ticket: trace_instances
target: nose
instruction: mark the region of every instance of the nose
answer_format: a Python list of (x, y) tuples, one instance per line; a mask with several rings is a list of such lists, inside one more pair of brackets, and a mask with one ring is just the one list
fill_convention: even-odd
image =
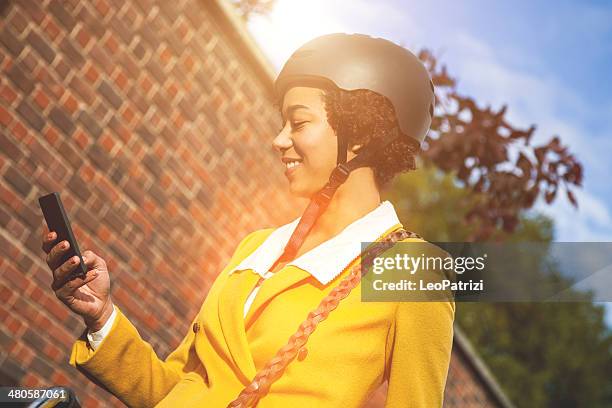
[(293, 141), (291, 137), (290, 138), (290, 133), (286, 124), (280, 131), (276, 137), (272, 140), (273, 147), (277, 150), (282, 153), (293, 146)]

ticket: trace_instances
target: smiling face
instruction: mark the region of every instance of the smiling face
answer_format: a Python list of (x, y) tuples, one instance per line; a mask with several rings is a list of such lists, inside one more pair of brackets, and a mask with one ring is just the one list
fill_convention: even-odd
[(293, 195), (308, 198), (322, 188), (328, 180), (337, 160), (337, 139), (334, 131), (328, 122), (322, 90), (318, 88), (302, 87), (292, 87), (284, 95), (282, 110), (283, 127), (273, 141), (273, 145), (281, 154), (282, 165), (286, 168), (285, 174), (290, 182), (290, 190)]

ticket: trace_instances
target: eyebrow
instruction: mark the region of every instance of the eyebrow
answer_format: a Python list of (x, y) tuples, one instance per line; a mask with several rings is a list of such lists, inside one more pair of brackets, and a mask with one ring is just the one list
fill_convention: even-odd
[[(308, 106), (297, 104), (293, 105), (292, 105), (287, 108), (287, 116), (291, 115), (293, 112), (299, 109), (307, 109), (308, 111), (309, 107)], [(285, 114), (284, 116), (281, 110), (281, 115), (284, 122), (285, 119)]]

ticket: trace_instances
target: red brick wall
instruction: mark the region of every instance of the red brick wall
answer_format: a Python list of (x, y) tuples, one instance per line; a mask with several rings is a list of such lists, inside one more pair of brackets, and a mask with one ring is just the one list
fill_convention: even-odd
[[(166, 1), (155, 4), (146, 0), (42, 1), (24, 0), (3, 2), (0, 24), (0, 265), (0, 385), (44, 386), (58, 384), (72, 386), (87, 407), (120, 404), (68, 365), (69, 348), (84, 326), (54, 297), (39, 238), (43, 220), (36, 198), (51, 191), (60, 191), (82, 250), (91, 248), (107, 261), (113, 282), (112, 296), (162, 358), (178, 344), (201, 303), (214, 276), (218, 273), (241, 238), (255, 229), (283, 223), (299, 215), (304, 203), (290, 199), (279, 163), (270, 143), (280, 121), (269, 99), (270, 83), (241, 52), (238, 41), (213, 11), (211, 1)], [(455, 352), (450, 372), (446, 406), (461, 406), (482, 387), (460, 355)], [(381, 387), (369, 406), (382, 407), (386, 387)]]
[(454, 344), (445, 392), (445, 401), (444, 406), (450, 408), (468, 408), (497, 407), (501, 406), (480, 379), (478, 374), (468, 360), (465, 354)]
[(148, 1), (10, 1), (2, 11), (0, 26), (0, 151), (0, 370), (3, 382), (33, 387), (57, 383), (73, 386), (89, 408), (109, 397), (67, 364), (70, 346), (85, 326), (55, 298), (49, 286), (51, 279), (39, 242), (43, 220), (36, 198), (51, 191), (60, 192), (82, 250), (91, 248), (107, 261), (112, 277), (114, 299), (162, 357), (177, 345), (204, 298), (212, 278), (218, 273), (241, 238), (256, 229), (285, 222), (298, 215), (299, 205), (288, 198), (281, 164), (270, 143), (280, 121), (268, 97), (269, 84), (263, 83), (238, 54), (220, 26), (211, 18), (206, 1), (163, 1), (155, 5)]

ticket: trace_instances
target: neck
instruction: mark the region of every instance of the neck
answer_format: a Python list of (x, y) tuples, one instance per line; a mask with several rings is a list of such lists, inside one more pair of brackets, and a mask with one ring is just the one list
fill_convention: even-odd
[(327, 208), (315, 223), (309, 235), (323, 239), (328, 239), (340, 233), (344, 228), (367, 214), (379, 206), (381, 201), (379, 192), (375, 185), (373, 172), (371, 168), (364, 167), (353, 170), (345, 182), (338, 189), (335, 193)]

